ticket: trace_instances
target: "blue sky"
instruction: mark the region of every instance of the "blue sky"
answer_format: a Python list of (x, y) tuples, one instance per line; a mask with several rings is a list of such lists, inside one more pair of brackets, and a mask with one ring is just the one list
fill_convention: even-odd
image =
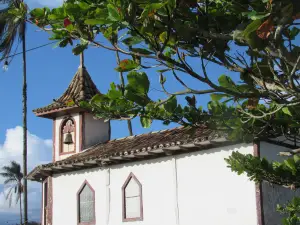
[[(28, 145), (29, 149), (28, 161), (30, 170), (36, 165), (50, 161), (51, 157), (52, 121), (47, 119), (38, 118), (32, 112), (33, 109), (52, 103), (52, 99), (57, 98), (62, 94), (69, 84), (79, 65), (79, 57), (72, 55), (71, 48), (53, 48), (54, 44), (27, 53), (28, 95), (28, 123), (29, 141)], [(22, 57), (17, 55), (14, 59), (7, 72), (0, 71), (0, 96), (2, 96), (0, 109), (0, 167), (11, 160), (15, 160), (21, 163), (22, 145)], [(85, 64), (92, 78), (100, 91), (105, 93), (109, 87), (110, 82), (119, 82), (118, 73), (113, 69), (116, 67), (115, 54), (106, 50), (95, 48), (89, 48), (85, 54)], [(4, 199), (3, 186), (3, 181), (0, 177), (0, 224), (14, 224), (11, 222), (18, 222), (18, 207), (8, 208), (7, 203)], [(30, 183), (29, 190), (29, 215), (31, 220), (39, 220), (40, 214), (40, 183)], [(47, 33), (40, 31), (35, 27), (30, 25), (27, 31), (27, 49), (33, 48), (50, 42)], [(151, 82), (151, 96), (155, 98), (164, 98), (165, 96), (160, 92), (159, 77), (155, 70), (148, 71)], [(153, 130), (165, 129), (176, 126), (174, 123), (167, 127), (163, 126), (161, 122), (154, 122), (150, 129), (143, 129), (140, 124), (138, 119), (133, 120), (133, 128), (134, 134), (149, 132)], [(112, 124), (112, 138), (124, 137), (128, 135), (127, 125), (126, 122), (114, 121)], [(30, 9), (42, 5), (54, 6), (60, 3), (62, 0), (29, 0)], [(179, 90), (183, 89), (178, 83), (170, 81), (166, 84), (170, 91)], [(187, 77), (182, 78), (193, 87), (200, 89), (204, 87), (200, 84)], [(203, 96), (198, 99), (199, 103), (205, 106), (210, 96)], [(211, 67), (212, 71), (216, 76), (226, 72), (216, 67)], [(192, 64), (200, 69), (200, 63), (197, 58)], [(20, 47), (18, 51), (22, 51)]]

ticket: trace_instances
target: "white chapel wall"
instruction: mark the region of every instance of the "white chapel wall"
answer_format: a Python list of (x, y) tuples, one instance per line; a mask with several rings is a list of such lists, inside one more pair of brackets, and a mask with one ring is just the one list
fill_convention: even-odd
[(87, 148), (101, 142), (105, 142), (109, 140), (110, 136), (109, 132), (110, 132), (109, 128), (110, 124), (109, 122), (104, 122), (104, 119), (100, 119), (96, 120), (94, 119), (92, 114), (88, 113), (84, 113), (84, 139), (83, 137), (84, 143), (84, 148)]
[[(276, 210), (276, 204), (284, 204), (291, 199), (296, 196), (300, 197), (300, 190), (294, 191), (282, 187), (277, 185), (272, 185), (267, 183), (263, 183), (262, 187), (263, 195), (263, 203), (264, 217), (265, 225), (282, 225), (281, 221), (282, 217)], [(268, 143), (262, 141), (260, 148), (260, 154), (262, 158), (264, 157), (272, 161), (277, 161), (281, 162), (288, 158), (277, 155), (281, 152), (289, 150), (288, 148)]]
[(210, 225), (256, 225), (257, 223), (255, 194), (255, 187), (254, 183), (249, 181), (247, 177), (243, 176), (239, 176), (231, 171), (224, 160), (234, 151), (238, 151), (245, 154), (253, 154), (253, 149), (252, 145), (236, 145), (226, 147), (218, 148), (186, 155), (178, 156), (177, 162), (178, 176), (178, 184), (180, 225), (197, 225), (201, 224)]
[[(118, 165), (103, 169), (98, 168), (94, 169), (66, 173), (62, 175), (53, 175), (53, 225), (77, 225), (77, 192), (86, 179), (96, 192), (96, 225), (118, 225), (130, 223), (137, 225), (197, 225), (201, 224), (210, 225), (257, 225), (255, 197), (255, 185), (244, 176), (238, 176), (227, 168), (224, 158), (229, 156), (233, 150), (252, 155), (253, 149), (252, 145), (236, 145), (192, 153)], [(122, 186), (131, 172), (135, 175), (142, 185), (143, 191), (143, 201), (144, 217), (143, 221), (127, 222), (122, 222)]]
[[(61, 124), (66, 116), (64, 116), (56, 118), (55, 125), (55, 159), (56, 161), (61, 160), (66, 158), (71, 155), (60, 155), (60, 128)], [(76, 152), (79, 152), (80, 138), (80, 126), (79, 128), (80, 122), (80, 117), (79, 113), (69, 115), (75, 120), (76, 126)]]

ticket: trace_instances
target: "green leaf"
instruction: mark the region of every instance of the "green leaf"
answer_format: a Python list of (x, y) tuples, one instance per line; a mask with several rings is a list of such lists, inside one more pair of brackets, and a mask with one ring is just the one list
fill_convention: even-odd
[(107, 18), (109, 16), (108, 12), (108, 8), (97, 8), (94, 12), (95, 19), (97, 19), (102, 18), (100, 19)]
[(71, 18), (73, 18), (81, 12), (81, 7), (80, 9), (79, 5), (71, 3), (65, 3), (65, 7), (64, 8), (67, 15)]
[(139, 105), (144, 107), (149, 103), (149, 99), (147, 95), (139, 93), (134, 89), (130, 87), (132, 86), (127, 86), (125, 92), (125, 98)]
[(145, 55), (149, 55), (154, 54), (154, 53), (146, 49), (140, 48), (132, 48), (131, 51), (137, 53), (144, 54)]
[(224, 94), (211, 94), (210, 97), (211, 95), (211, 100), (214, 101), (219, 101), (223, 98), (228, 97), (228, 95)]
[(117, 86), (113, 83), (111, 83), (110, 87), (111, 87), (109, 91), (108, 92), (107, 96), (111, 99), (114, 100), (119, 98), (122, 97), (122, 93), (121, 90), (117, 90), (116, 87)]
[(176, 0), (168, 0), (168, 5), (171, 9), (172, 10), (176, 8)]
[(74, 25), (73, 24), (69, 24), (66, 28), (69, 32), (72, 32), (74, 29)]
[(122, 41), (125, 45), (130, 46), (136, 45), (137, 44), (141, 44), (139, 43), (143, 42), (144, 39), (138, 36), (131, 36), (133, 37), (129, 37), (125, 39)]
[(172, 113), (174, 112), (177, 106), (177, 100), (175, 96), (173, 97), (163, 105), (164, 108), (167, 112)]
[(289, 32), (289, 37), (291, 40), (295, 40), (296, 36), (299, 34), (300, 30), (299, 28), (295, 27), (293, 27)]
[(111, 21), (107, 19), (88, 19), (84, 21), (85, 24), (90, 25), (100, 25), (107, 24), (111, 23)]
[(59, 18), (55, 15), (53, 13), (52, 15), (51, 13), (48, 17), (49, 20), (55, 20)]
[(151, 15), (152, 13), (166, 5), (169, 2), (164, 2), (166, 3), (154, 3), (146, 5), (146, 6), (143, 11), (141, 15), (141, 19), (145, 19), (149, 17), (150, 13)]
[(255, 20), (262, 19), (269, 16), (271, 14), (269, 13), (257, 13), (256, 15), (250, 16), (250, 19)]
[[(166, 31), (162, 33), (159, 35), (159, 38), (162, 43), (164, 43), (167, 39), (167, 33)], [(175, 45), (176, 42), (173, 36), (170, 36), (168, 41), (168, 45)]]
[(69, 41), (68, 37), (67, 39), (65, 39), (59, 42), (58, 46), (61, 47), (66, 47), (68, 45)]
[(34, 17), (38, 18), (43, 17), (45, 13), (44, 10), (45, 9), (40, 8), (36, 8), (34, 9), (30, 12), (30, 13), (32, 17)]
[(249, 19), (250, 18), (252, 20), (256, 20), (264, 18), (270, 15), (270, 13), (263, 13), (257, 12), (254, 10), (252, 11), (248, 13), (249, 12), (245, 13), (241, 13), (244, 15), (247, 15)]
[(61, 7), (57, 8), (55, 8), (50, 12), (52, 13), (48, 15), (48, 19), (51, 20), (59, 20), (57, 19), (63, 20), (66, 16), (65, 10)]
[(229, 77), (225, 75), (221, 75), (218, 80), (220, 85), (221, 86), (225, 88), (231, 89), (235, 88), (235, 84), (230, 77)]
[(110, 16), (108, 17), (114, 21), (119, 21), (121, 20), (121, 16), (118, 10), (114, 5), (110, 4), (107, 5), (109, 15)]
[(79, 4), (78, 4), (81, 9), (86, 10), (90, 8), (90, 5), (88, 3), (81, 1), (80, 0)]
[(287, 108), (289, 107), (286, 107), (282, 108), (282, 111), (286, 114), (290, 116), (292, 116), (292, 115), (289, 109)]
[(141, 123), (144, 128), (149, 128), (150, 127), (152, 123), (152, 119), (148, 118), (150, 117), (141, 116), (140, 119)]
[(300, 156), (298, 155), (294, 155), (294, 157), (293, 157), (296, 164), (299, 162), (300, 162)]
[(253, 32), (254, 32), (258, 29), (262, 22), (260, 21), (262, 20), (255, 20), (249, 24), (245, 29), (243, 32), (243, 36), (245, 37), (249, 37), (249, 35)]
[(115, 68), (116, 71), (121, 72), (126, 72), (136, 69), (139, 65), (134, 61), (129, 59), (125, 59), (123, 60), (122, 60), (117, 68)]
[(165, 42), (167, 38), (167, 32), (165, 31), (163, 32), (159, 35), (159, 38), (161, 42)]
[(84, 51), (86, 48), (87, 50), (88, 44), (89, 43), (84, 43), (76, 45), (75, 49), (74, 47), (72, 51), (74, 55), (78, 55)]
[(148, 81), (148, 77), (145, 72), (140, 72), (132, 71), (127, 75), (128, 85), (134, 90), (139, 93), (143, 94), (147, 94), (149, 90), (150, 84), (149, 79)]
[(292, 170), (292, 174), (295, 175), (297, 171), (297, 170), (294, 159), (292, 158), (288, 158), (290, 159), (284, 160), (284, 164), (289, 168)]
[(102, 32), (104, 37), (110, 41), (113, 41), (113, 37), (115, 36), (115, 32), (112, 27), (111, 25), (110, 27), (109, 27), (103, 31)]
[(93, 104), (101, 102), (102, 98), (103, 97), (99, 94), (96, 95), (92, 97), (94, 98), (91, 99), (91, 103), (93, 103)]

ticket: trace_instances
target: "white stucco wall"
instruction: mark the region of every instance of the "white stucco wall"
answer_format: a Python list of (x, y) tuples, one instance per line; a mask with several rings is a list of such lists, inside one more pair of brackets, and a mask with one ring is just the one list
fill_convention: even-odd
[[(255, 197), (255, 185), (244, 176), (239, 176), (231, 172), (223, 159), (229, 156), (233, 150), (252, 155), (253, 149), (252, 145), (237, 145), (228, 147), (219, 148), (181, 155), (113, 166), (105, 169), (93, 169), (67, 173), (63, 175), (55, 175), (53, 179), (53, 225), (77, 225), (77, 210), (76, 193), (86, 179), (96, 192), (96, 225), (118, 225), (128, 223), (133, 223), (137, 225), (197, 225), (201, 224), (208, 225), (257, 225)], [(121, 188), (131, 172), (135, 175), (142, 184), (143, 192), (144, 221), (122, 222), (122, 195)]]
[(83, 138), (84, 142), (83, 144), (85, 149), (89, 147), (99, 143), (108, 141), (110, 137), (109, 130), (110, 123), (108, 122), (104, 122), (104, 119), (95, 120), (92, 115), (88, 113), (84, 113), (84, 117), (83, 121), (84, 131)]
[(257, 224), (256, 209), (255, 184), (249, 181), (247, 177), (243, 176), (239, 176), (235, 173), (231, 172), (224, 160), (234, 151), (238, 151), (245, 154), (253, 154), (253, 145), (236, 145), (204, 151), (190, 155), (183, 156), (179, 156), (177, 161), (178, 175), (180, 225), (197, 225), (201, 224), (210, 225), (253, 225)]
[[(59, 154), (60, 150), (60, 127), (65, 117), (65, 116), (61, 117), (56, 118), (55, 125), (55, 159), (56, 161), (64, 159), (70, 156), (72, 154), (61, 155)], [(75, 120), (76, 126), (76, 152), (79, 152), (80, 128), (80, 117), (79, 113), (75, 113), (77, 114), (71, 114), (70, 116)]]
[[(264, 217), (265, 225), (282, 225), (281, 220), (282, 216), (276, 210), (276, 204), (284, 204), (291, 200), (294, 196), (300, 196), (300, 190), (294, 191), (282, 187), (277, 185), (272, 185), (267, 183), (263, 183), (262, 187), (263, 195), (263, 203)], [(288, 158), (286, 157), (279, 156), (279, 152), (283, 152), (289, 150), (288, 148), (268, 143), (262, 141), (260, 148), (260, 154), (262, 158), (264, 157), (272, 161), (277, 161), (281, 162)]]

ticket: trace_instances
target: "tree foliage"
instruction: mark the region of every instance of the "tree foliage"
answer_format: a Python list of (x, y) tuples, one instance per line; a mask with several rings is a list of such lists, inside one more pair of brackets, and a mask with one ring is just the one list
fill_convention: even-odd
[[(187, 126), (204, 126), (226, 132), (231, 139), (250, 141), (256, 138), (270, 138), (282, 136), (291, 141), (298, 142), (300, 123), (300, 87), (299, 78), (300, 60), (299, 35), (300, 1), (296, 0), (129, 0), (66, 0), (62, 6), (51, 10), (47, 8), (39, 8), (31, 11), (31, 19), (39, 28), (51, 32), (50, 39), (59, 40), (59, 47), (73, 46), (73, 52), (76, 56), (90, 46), (103, 48), (120, 53), (125, 59), (117, 64), (116, 71), (127, 73), (127, 83), (118, 84), (112, 83), (108, 92), (103, 95), (97, 95), (89, 102), (77, 103), (92, 111), (96, 116), (109, 119), (131, 119), (139, 115), (143, 127), (150, 127), (153, 120), (161, 120), (165, 125), (174, 122)], [(282, 163), (271, 163), (264, 159), (234, 153), (227, 161), (233, 171), (240, 173), (246, 172), (251, 179), (257, 181), (265, 180), (274, 183), (295, 188), (299, 187), (299, 160), (297, 156), (288, 159)], [(147, 73), (148, 68), (156, 68), (161, 88), (167, 97), (161, 100), (152, 99), (149, 94), (150, 80)], [(176, 80), (184, 89), (173, 92), (168, 91), (166, 85), (170, 79)], [(197, 102), (198, 96), (211, 95), (211, 101), (203, 109)], [(225, 74), (216, 74), (207, 63), (227, 69)], [(179, 104), (178, 96), (185, 96), (186, 104)], [(192, 78), (196, 85), (185, 82), (185, 78)], [(106, 41), (98, 41), (99, 36), (103, 37)], [(145, 59), (152, 64), (146, 64)], [(202, 88), (191, 88), (197, 86)]]
[(9, 166), (4, 166), (2, 167), (2, 171), (0, 174), (5, 180), (4, 179), (4, 184), (9, 186), (8, 191), (6, 194), (6, 200), (10, 201), (9, 202), (9, 206), (11, 206), (14, 193), (16, 196), (16, 204), (17, 204), (21, 197), (21, 195), (23, 191), (22, 184), (23, 174), (22, 174), (20, 165), (17, 162), (13, 161), (12, 161)]
[(230, 166), (231, 170), (239, 174), (246, 173), (248, 177), (256, 182), (260, 182), (265, 180), (278, 185), (291, 188), (293, 190), (300, 187), (300, 156), (296, 155), (283, 161), (282, 163), (278, 162), (269, 162), (266, 158), (261, 159), (252, 155), (244, 155), (238, 152), (235, 152), (226, 160)]
[(284, 205), (277, 205), (277, 211), (284, 215), (287, 215), (287, 217), (282, 220), (282, 224), (285, 225), (299, 225), (300, 223), (300, 199), (299, 197), (295, 197), (292, 201)]
[[(68, 0), (60, 7), (51, 10), (47, 8), (31, 10), (32, 20), (42, 29), (52, 31), (51, 39), (60, 40), (59, 46), (64, 47), (76, 40), (80, 41), (73, 49), (73, 54), (78, 54), (89, 46), (102, 47), (128, 56), (115, 70), (129, 73), (125, 96), (120, 94), (122, 87), (112, 83), (111, 89), (105, 96), (94, 98), (90, 106), (98, 116), (116, 119), (134, 117), (138, 115), (144, 118), (158, 119), (167, 124), (171, 121), (192, 126), (206, 125), (225, 129), (234, 136), (250, 138), (254, 135), (262, 137), (276, 136), (280, 133), (290, 134), (296, 132), (299, 121), (298, 75), (299, 65), (299, 48), (295, 43), (299, 33), (297, 22), (299, 15), (299, 2), (290, 0), (254, 0), (232, 0), (204, 1), (158, 0), (154, 1), (134, 0), (119, 1), (115, 0), (81, 1)], [(149, 80), (144, 71), (150, 67), (143, 64), (144, 59), (152, 59), (153, 66), (159, 67), (160, 83), (167, 96), (165, 100), (158, 101), (148, 98)], [(233, 79), (227, 75), (221, 75), (217, 82), (213, 82), (213, 77), (206, 67), (207, 62), (221, 66), (240, 75), (238, 79)], [(193, 102), (193, 95), (210, 94), (213, 101), (209, 103), (207, 112), (201, 109)], [(166, 76), (172, 76), (185, 88), (181, 91), (170, 93), (165, 89)], [(184, 83), (182, 76), (190, 76), (197, 82), (206, 84), (210, 88), (206, 90), (194, 90)], [(176, 105), (177, 95), (188, 95), (186, 106)], [(96, 41), (100, 34), (108, 41), (104, 44)], [(189, 62), (194, 58), (199, 58), (200, 63), (196, 65)], [(135, 90), (130, 83), (139, 83), (139, 90)], [(220, 119), (220, 114), (225, 114), (224, 120)], [(141, 75), (145, 74), (142, 82), (140, 83)], [(145, 126), (149, 126), (149, 122), (141, 123)], [(200, 66), (203, 73), (197, 72)]]

